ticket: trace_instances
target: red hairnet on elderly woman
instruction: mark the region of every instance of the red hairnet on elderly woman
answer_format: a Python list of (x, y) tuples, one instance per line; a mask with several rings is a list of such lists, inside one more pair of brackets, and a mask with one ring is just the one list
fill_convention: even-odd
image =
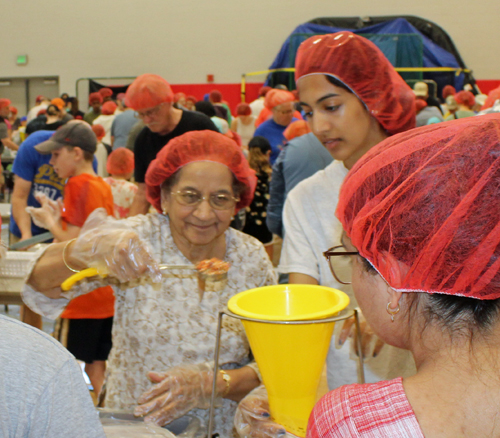
[[(277, 283), (274, 270), (262, 244), (255, 239), (229, 227), (232, 217), (236, 211), (249, 205), (254, 195), (256, 176), (236, 143), (224, 135), (210, 131), (193, 131), (172, 139), (159, 153), (146, 173), (147, 197), (158, 212), (117, 220), (97, 210), (89, 216), (78, 238), (71, 241), (53, 244), (40, 254), (29, 275), (28, 283), (23, 292), (24, 301), (35, 311), (55, 319), (71, 300), (104, 284), (112, 284), (116, 298), (112, 343), (106, 385), (105, 404), (107, 408), (133, 411), (138, 416), (145, 416), (145, 421), (163, 425), (189, 412), (206, 423), (213, 380), (213, 351), (215, 344), (218, 312), (225, 308), (228, 300), (239, 291)], [(249, 346), (241, 324), (227, 324), (222, 331), (220, 371), (216, 384), (219, 407), (215, 410), (215, 430), (223, 437), (231, 436), (232, 422), (237, 402), (260, 383), (258, 367), (249, 359)], [(90, 267), (105, 275), (82, 279), (66, 292), (62, 292), (61, 284), (73, 274)]]
[[(388, 344), (410, 350), (418, 366), (414, 376), (361, 385), (357, 384), (343, 386), (329, 393), (318, 402), (309, 419), (307, 437), (500, 437), (500, 425), (497, 420), (500, 409), (500, 227), (500, 116), (495, 114), (463, 119), (424, 127), (389, 138), (365, 154), (348, 175), (342, 188), (336, 214), (343, 226), (342, 244), (344, 253), (352, 262), (352, 285), (357, 301), (372, 329)], [(338, 254), (327, 252), (333, 270), (338, 269)]]

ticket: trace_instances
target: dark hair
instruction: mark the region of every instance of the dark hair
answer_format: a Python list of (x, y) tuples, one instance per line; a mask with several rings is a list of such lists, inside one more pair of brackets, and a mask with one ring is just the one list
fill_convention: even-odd
[[(424, 327), (433, 321), (445, 329), (451, 334), (457, 335), (464, 334), (471, 338), (476, 331), (486, 333), (496, 324), (500, 311), (500, 299), (490, 300), (484, 300), (454, 295), (436, 293), (432, 294), (423, 292), (421, 293), (415, 292), (411, 303), (411, 307), (416, 310), (420, 303), (423, 307)], [(366, 258), (359, 256), (362, 260), (365, 271), (372, 275), (376, 275), (378, 273)], [(421, 298), (424, 297), (425, 301)]]
[(262, 153), (264, 154), (271, 150), (271, 146), (269, 141), (265, 137), (261, 136), (255, 136), (249, 141), (248, 146), (249, 149), (254, 148), (259, 148)]
[(195, 107), (196, 111), (207, 115), (209, 118), (217, 116), (213, 105), (211, 102), (203, 101), (199, 101), (195, 103)]
[(58, 107), (56, 105), (52, 104), (51, 104), (47, 107), (46, 112), (46, 114), (52, 116), (54, 116), (59, 115), (60, 111)]
[(345, 84), (341, 81), (330, 75), (325, 75), (326, 79), (332, 84), (345, 90), (346, 91), (350, 92), (348, 93), (353, 93), (353, 91)]

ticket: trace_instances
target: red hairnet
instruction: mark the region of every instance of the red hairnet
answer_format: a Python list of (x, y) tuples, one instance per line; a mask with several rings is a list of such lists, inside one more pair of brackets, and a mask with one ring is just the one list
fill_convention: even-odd
[(101, 108), (101, 113), (104, 115), (113, 115), (117, 108), (117, 105), (112, 101), (108, 101), (104, 103)]
[(89, 104), (93, 104), (91, 103), (96, 102), (102, 103), (103, 101), (103, 99), (101, 95), (97, 92), (93, 93), (92, 92), (89, 96)]
[(442, 92), (442, 96), (443, 100), (447, 100), (445, 99), (450, 95), (455, 95), (456, 93), (456, 89), (451, 85), (447, 85), (443, 88)]
[(417, 98), (415, 101), (415, 105), (416, 113), (418, 114), (421, 110), (427, 106), (428, 106), (427, 102), (423, 99), (421, 99)]
[(39, 112), (38, 110), (37, 116), (43, 115), (47, 113), (47, 109), (45, 108), (41, 109)]
[(306, 121), (302, 120), (298, 120), (289, 124), (283, 133), (286, 140), (290, 141), (295, 138), (306, 134), (311, 132), (310, 126)]
[(182, 97), (186, 98), (186, 94), (182, 92), (179, 92), (174, 94), (174, 102), (178, 102)]
[(240, 102), (236, 107), (236, 114), (239, 116), (246, 116), (251, 115), (252, 111), (250, 105), (246, 103), (242, 102)]
[(475, 98), (473, 94), (469, 91), (467, 91), (463, 90), (454, 95), (456, 102), (460, 105), (464, 105), (470, 108), (474, 106), (475, 102)]
[(14, 114), (18, 115), (16, 114), (18, 114), (18, 109), (16, 107), (12, 106), (10, 106), (10, 109), (9, 107), (11, 113)]
[(178, 170), (189, 163), (199, 161), (210, 161), (223, 164), (229, 168), (237, 180), (246, 185), (246, 190), (240, 194), (240, 199), (235, 208), (240, 209), (249, 206), (253, 198), (257, 180), (255, 173), (249, 166), (248, 162), (241, 150), (234, 141), (222, 134), (207, 130), (201, 131), (191, 131), (174, 138), (164, 146), (149, 166), (145, 179), (147, 190), (147, 200), (161, 213), (161, 184)]
[(46, 98), (42, 95), (38, 95), (36, 98), (35, 102), (38, 103), (39, 103), (45, 99)]
[(128, 107), (136, 110), (140, 110), (154, 107), (166, 102), (173, 102), (174, 96), (169, 83), (160, 76), (152, 74), (144, 74), (137, 77), (128, 88), (126, 94), (125, 102)]
[(342, 186), (337, 214), (346, 232), (361, 255), (369, 261), (392, 288), (398, 290), (458, 295), (481, 299), (495, 299), (500, 297), (500, 210), (497, 203), (500, 195), (500, 115), (492, 114), (425, 126), (384, 140), (365, 154), (350, 171)]
[(265, 97), (267, 93), (271, 90), (272, 90), (272, 87), (268, 86), (264, 86), (260, 88), (258, 92), (259, 97)]
[(186, 101), (190, 101), (194, 103), (198, 102), (197, 101), (196, 97), (189, 95), (191, 96), (187, 96), (186, 99)]
[(96, 136), (98, 140), (101, 140), (105, 135), (105, 128), (100, 124), (93, 124), (91, 127), (92, 130)]
[(9, 107), (11, 105), (11, 101), (10, 100), (5, 98), (1, 98), (0, 101), (0, 108)]
[(347, 86), (364, 104), (370, 113), (390, 135), (414, 128), (416, 123), (414, 102), (415, 98), (413, 91), (403, 80), (380, 50), (371, 41), (347, 31), (337, 33), (312, 37), (303, 42), (298, 49), (295, 66), (295, 78), (297, 83), (302, 77), (313, 74), (322, 74), (332, 76)]
[(216, 90), (212, 90), (209, 95), (209, 97), (210, 101), (214, 103), (218, 103), (222, 102), (222, 94), (220, 91)]
[(120, 147), (115, 150), (110, 154), (108, 158), (106, 167), (107, 171), (110, 175), (124, 175), (132, 173), (134, 170), (134, 153), (130, 150), (124, 147)]
[(100, 95), (104, 98), (107, 97), (111, 97), (113, 95), (113, 91), (109, 88), (106, 87), (102, 88), (98, 91)]
[(500, 99), (500, 86), (495, 89), (491, 90), (488, 94), (488, 96), (484, 104), (481, 108), (483, 110), (490, 108), (493, 106), (496, 100)]
[(264, 102), (265, 107), (271, 110), (277, 106), (289, 102), (293, 102), (296, 100), (294, 96), (291, 92), (283, 90), (275, 89), (271, 89), (266, 95)]

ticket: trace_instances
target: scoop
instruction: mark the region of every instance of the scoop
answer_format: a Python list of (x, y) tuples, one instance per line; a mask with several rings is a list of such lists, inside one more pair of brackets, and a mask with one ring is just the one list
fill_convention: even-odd
[[(227, 279), (227, 274), (230, 264), (214, 258), (210, 259), (204, 260), (196, 265), (192, 264), (185, 265), (163, 264), (159, 265), (159, 269), (162, 271), (173, 270), (193, 270), (197, 272), (198, 281), (199, 297), (201, 302), (206, 286), (206, 280), (208, 279), (212, 281), (223, 281)], [(61, 285), (61, 289), (64, 291), (68, 291), (78, 282), (85, 278), (99, 276), (97, 269), (93, 268), (88, 268), (73, 275), (66, 279)]]

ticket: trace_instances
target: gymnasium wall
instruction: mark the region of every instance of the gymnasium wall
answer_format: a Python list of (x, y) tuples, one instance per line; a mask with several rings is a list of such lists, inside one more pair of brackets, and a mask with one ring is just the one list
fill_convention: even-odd
[[(297, 25), (317, 17), (326, 16), (417, 15), (439, 24), (450, 34), (468, 67), (472, 68), (478, 80), (500, 80), (500, 29), (497, 24), (500, 13), (500, 0), (482, 0), (478, 2), (422, 0), (415, 2), (404, 2), (400, 0), (357, 0), (343, 1), (321, 0), (253, 0), (249, 1), (231, 0), (140, 0), (104, 0), (70, 1), (65, 0), (23, 1), (1, 0), (3, 42), (0, 46), (0, 77), (59, 76), (60, 90), (75, 95), (75, 81), (82, 77), (134, 76), (147, 72), (159, 73), (173, 84), (198, 84), (200, 92), (205, 88), (207, 74), (214, 74), (215, 84), (228, 84), (230, 89), (237, 89), (242, 73), (266, 69), (273, 60), (284, 40)], [(28, 54), (28, 65), (16, 66), (16, 56)], [(263, 77), (255, 77), (254, 82), (262, 82)]]

